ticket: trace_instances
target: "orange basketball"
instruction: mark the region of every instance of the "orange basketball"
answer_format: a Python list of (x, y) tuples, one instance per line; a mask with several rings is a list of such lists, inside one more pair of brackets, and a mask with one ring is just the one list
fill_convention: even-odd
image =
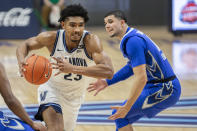
[(28, 58), (27, 57), (26, 63), (29, 63), (23, 67), (27, 70), (24, 72), (24, 76), (27, 81), (33, 84), (38, 85), (42, 84), (48, 81), (52, 73), (52, 68), (51, 64), (48, 59), (42, 56), (34, 55), (33, 55)]

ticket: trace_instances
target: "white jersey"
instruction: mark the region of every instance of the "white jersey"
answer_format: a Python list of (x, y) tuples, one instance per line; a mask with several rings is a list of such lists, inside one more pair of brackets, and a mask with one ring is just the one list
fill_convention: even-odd
[[(85, 67), (90, 66), (94, 64), (94, 62), (88, 54), (87, 52), (84, 44), (83, 41), (84, 37), (89, 33), (86, 31), (84, 31), (80, 41), (78, 47), (70, 51), (68, 51), (65, 38), (65, 31), (63, 30), (59, 30), (57, 33), (56, 39), (53, 50), (51, 54), (51, 56), (56, 57), (56, 58), (59, 57), (67, 59), (71, 64), (78, 66), (83, 66)], [(58, 90), (62, 91), (65, 93), (71, 93), (71, 94), (75, 93), (75, 95), (82, 93), (85, 87), (86, 89), (87, 85), (88, 87), (87, 78), (88, 77), (80, 75), (71, 73), (62, 73), (56, 76), (54, 76), (55, 72), (56, 74), (58, 70), (53, 70), (53, 73), (49, 81), (48, 82), (49, 85), (53, 87), (58, 87)]]
[[(71, 73), (62, 73), (56, 76), (53, 75), (59, 70), (53, 70), (53, 73), (51, 77), (48, 82), (42, 85), (38, 88), (38, 101), (42, 108), (43, 105), (48, 106), (55, 105), (56, 109), (59, 105), (62, 110), (64, 122), (64, 126), (66, 131), (73, 131), (76, 124), (77, 117), (80, 106), (84, 99), (85, 93), (89, 83), (90, 77), (80, 75)], [(57, 33), (56, 39), (53, 50), (51, 54), (51, 56), (58, 58), (59, 57), (64, 58), (74, 65), (87, 67), (88, 66), (94, 65), (94, 62), (88, 54), (86, 50), (85, 46), (83, 42), (84, 38), (88, 32), (84, 31), (80, 41), (78, 47), (72, 50), (73, 51), (68, 51), (65, 39), (65, 31), (60, 29)]]

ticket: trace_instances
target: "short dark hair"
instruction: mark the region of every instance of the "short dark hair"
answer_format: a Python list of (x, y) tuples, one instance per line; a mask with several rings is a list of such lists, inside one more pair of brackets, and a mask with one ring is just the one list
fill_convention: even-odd
[(87, 10), (83, 8), (80, 4), (72, 4), (74, 5), (70, 5), (66, 7), (66, 8), (61, 11), (60, 18), (58, 21), (59, 22), (65, 21), (65, 19), (67, 19), (69, 17), (75, 16), (79, 16), (83, 18), (84, 18), (85, 24), (89, 19)]
[(115, 11), (108, 12), (105, 16), (104, 18), (108, 16), (113, 15), (117, 18), (121, 20), (125, 20), (123, 21), (127, 22), (127, 19), (123, 11), (119, 10), (113, 10)]

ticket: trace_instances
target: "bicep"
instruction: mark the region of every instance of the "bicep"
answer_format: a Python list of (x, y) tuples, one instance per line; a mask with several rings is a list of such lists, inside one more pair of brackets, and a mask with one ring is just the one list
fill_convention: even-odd
[(107, 55), (103, 50), (102, 44), (101, 44), (99, 39), (96, 35), (88, 34), (86, 38), (85, 42), (87, 42), (87, 46), (86, 47), (89, 53), (93, 59), (96, 64), (100, 64), (104, 63), (107, 58), (108, 60), (108, 56)]
[(87, 46), (88, 44), (87, 49), (88, 51), (91, 55), (93, 59), (96, 64), (102, 64), (106, 65), (112, 69), (113, 68), (111, 60), (109, 56), (103, 51), (103, 47), (101, 43), (100, 42), (99, 38), (95, 35), (93, 35), (89, 34), (87, 37), (86, 42), (88, 43)]
[(31, 37), (33, 38), (29, 38), (29, 39), (25, 41), (25, 45), (27, 46), (28, 50), (33, 50), (38, 49), (43, 47), (43, 46), (37, 38), (38, 37)]
[(126, 50), (128, 57), (131, 61), (131, 64), (133, 68), (135, 67), (146, 63), (145, 58), (145, 43), (143, 39), (136, 36), (137, 37), (131, 38), (129, 39), (126, 45)]
[(28, 41), (27, 39), (25, 43), (29, 50), (32, 50), (39, 49), (46, 46), (46, 47), (53, 43), (55, 40), (55, 34), (48, 32), (45, 32), (41, 33), (35, 37), (29, 38)]

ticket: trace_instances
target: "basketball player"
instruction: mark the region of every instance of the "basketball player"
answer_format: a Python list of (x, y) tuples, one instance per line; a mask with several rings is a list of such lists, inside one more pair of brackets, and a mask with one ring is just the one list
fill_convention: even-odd
[(28, 39), (22, 44), (17, 48), (17, 56), (20, 68), (21, 73), (22, 75), (24, 70), (23, 66), (25, 63), (25, 58), (31, 50), (39, 49), (43, 47), (47, 47), (52, 57), (55, 59), (53, 63), (57, 61), (58, 64), (54, 65), (57, 70), (53, 70), (53, 74), (49, 81), (39, 87), (38, 92), (39, 101), (40, 105), (39, 110), (36, 116), (37, 119), (44, 120), (46, 124), (49, 131), (63, 131), (63, 129), (70, 131), (74, 130), (77, 118), (78, 113), (80, 106), (83, 101), (86, 89), (88, 86), (87, 80), (87, 76), (97, 78), (107, 78), (109, 79), (113, 77), (113, 69), (112, 64), (110, 59), (104, 51), (102, 46), (97, 36), (92, 34), (85, 30), (85, 24), (88, 20), (87, 11), (80, 5), (71, 5), (61, 11), (61, 16), (59, 20), (63, 29), (57, 31), (44, 32), (34, 37)]
[[(32, 131), (37, 130), (42, 131), (46, 131), (46, 127), (45, 127), (41, 124), (37, 122), (34, 122), (31, 120), (26, 112), (19, 101), (14, 95), (11, 90), (10, 84), (7, 77), (5, 70), (2, 64), (0, 62), (0, 93), (2, 96), (5, 102), (11, 111), (18, 116), (21, 120), (14, 118), (12, 118), (4, 116), (3, 112), (0, 111), (0, 131)], [(24, 121), (21, 121), (22, 120)]]
[(181, 91), (181, 87), (179, 81), (176, 77), (167, 59), (164, 54), (154, 42), (147, 36), (143, 33), (136, 29), (132, 28), (128, 26), (126, 18), (122, 11), (112, 11), (107, 14), (104, 19), (105, 28), (110, 37), (116, 37), (121, 40), (120, 44), (120, 48), (123, 55), (125, 57), (128, 59), (128, 63), (122, 68), (117, 72), (116, 72), (111, 80), (107, 79), (106, 80), (100, 79), (94, 83), (91, 83), (88, 89), (89, 92), (96, 91), (95, 95), (108, 86), (118, 82), (126, 79), (131, 76), (134, 78), (131, 81), (131, 86), (132, 90), (127, 100), (120, 106), (116, 106), (112, 107), (113, 111), (109, 119), (115, 120), (117, 131), (133, 131), (131, 124), (138, 120), (144, 116), (151, 118), (163, 110), (175, 104), (179, 99)]

